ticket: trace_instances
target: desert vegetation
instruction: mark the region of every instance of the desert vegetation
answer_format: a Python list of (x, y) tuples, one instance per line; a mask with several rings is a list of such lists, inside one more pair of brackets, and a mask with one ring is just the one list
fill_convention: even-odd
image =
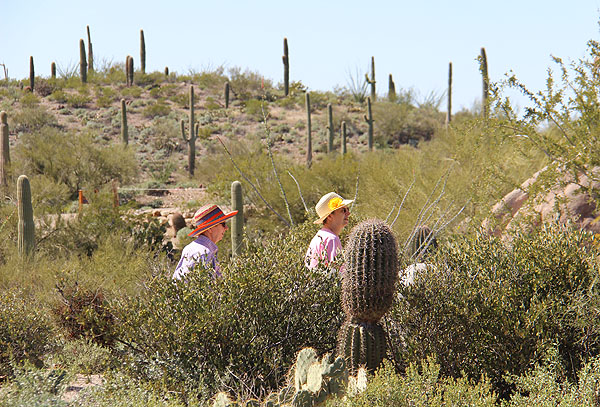
[[(46, 77), (30, 58), (30, 78), (0, 80), (0, 187), (4, 196), (0, 208), (0, 406), (40, 405), (149, 406), (242, 405), (248, 406), (499, 405), (599, 405), (600, 358), (598, 238), (593, 221), (585, 228), (577, 227), (570, 216), (556, 216), (553, 222), (540, 222), (534, 210), (498, 237), (488, 232), (494, 205), (537, 172), (538, 176), (526, 189), (534, 206), (540, 193), (562, 184), (578, 185), (594, 209), (598, 202), (599, 43), (590, 40), (588, 58), (568, 63), (556, 58), (557, 75), (549, 71), (546, 90), (532, 92), (514, 76), (496, 84), (488, 81), (486, 51), (481, 48), (482, 104), (469, 110), (451, 112), (452, 64), (447, 94), (419, 99), (413, 90), (397, 88), (390, 74), (388, 91), (376, 85), (375, 58), (369, 71), (348, 79), (348, 87), (325, 92), (306, 89), (301, 80), (289, 81), (289, 47), (284, 39), (283, 83), (277, 83), (239, 67), (193, 72), (146, 72), (144, 31), (140, 32), (140, 65), (130, 56), (118, 63), (104, 63), (94, 55), (88, 26), (88, 42), (81, 41), (78, 67), (52, 66)], [(169, 225), (154, 213), (168, 205), (180, 212), (189, 212), (208, 202), (243, 209), (244, 219), (220, 245), (223, 278), (215, 280), (205, 273), (193, 273), (185, 283), (170, 280), (185, 237), (175, 240), (164, 237)], [(345, 257), (328, 267), (309, 270), (303, 265), (306, 248), (315, 231), (313, 204), (329, 190), (356, 200), (341, 242), (347, 242)], [(509, 87), (527, 94), (531, 103), (520, 112), (504, 94)], [(403, 284), (405, 270), (413, 263), (423, 264), (411, 284)], [(364, 286), (350, 275), (370, 275), (377, 284)], [(177, 200), (177, 192), (189, 190), (196, 193)], [(426, 247), (435, 238), (435, 251)]]

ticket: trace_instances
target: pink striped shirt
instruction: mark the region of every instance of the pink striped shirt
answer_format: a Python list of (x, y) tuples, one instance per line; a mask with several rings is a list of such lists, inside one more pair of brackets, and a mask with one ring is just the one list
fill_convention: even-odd
[(311, 241), (305, 257), (305, 264), (308, 269), (313, 269), (320, 263), (326, 265), (332, 262), (342, 247), (339, 237), (326, 227), (324, 227), (318, 231)]

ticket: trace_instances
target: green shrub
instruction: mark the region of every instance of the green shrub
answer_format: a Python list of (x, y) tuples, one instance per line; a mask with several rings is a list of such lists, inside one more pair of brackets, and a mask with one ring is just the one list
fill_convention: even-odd
[(177, 282), (171, 280), (173, 269), (145, 284), (142, 293), (132, 298), (121, 298), (113, 303), (113, 308), (120, 331), (120, 339), (131, 346), (129, 352), (135, 372), (141, 378), (157, 380), (168, 384), (169, 389), (185, 392), (196, 387), (207, 388), (214, 393), (219, 386), (228, 386), (241, 394), (247, 391), (246, 385), (257, 394), (263, 394), (281, 384), (299, 349), (305, 346), (312, 346), (321, 351), (333, 350), (335, 343), (335, 333), (341, 321), (337, 272), (330, 275), (321, 271), (308, 271), (303, 264), (307, 243), (314, 232), (313, 225), (305, 225), (269, 242), (250, 245), (247, 251), (229, 264), (222, 264), (223, 279), (213, 280), (204, 269), (198, 269), (188, 275), (186, 280)]
[(3, 290), (0, 294), (0, 376), (13, 376), (13, 366), (27, 361), (39, 367), (43, 365), (42, 358), (53, 344), (53, 330), (45, 314), (34, 299), (28, 297), (22, 291), (14, 290)]
[(170, 106), (160, 99), (159, 101), (149, 104), (145, 107), (143, 111), (143, 115), (148, 118), (154, 118), (158, 116), (167, 116), (171, 111)]
[(272, 84), (270, 80), (264, 78), (260, 73), (247, 70), (243, 71), (238, 67), (233, 67), (228, 70), (229, 75), (230, 89), (237, 99), (244, 101), (254, 98), (255, 99), (265, 96), (266, 92), (272, 90)]
[(102, 147), (95, 143), (93, 133), (85, 132), (63, 132), (57, 129), (45, 127), (36, 134), (24, 134), (20, 143), (14, 148), (15, 166), (22, 173), (32, 175), (43, 174), (57, 183), (65, 185), (69, 190), (72, 199), (76, 198), (79, 189), (100, 187), (115, 179), (121, 182), (127, 182), (133, 179), (136, 169), (136, 164), (132, 151), (114, 145), (106, 147)]
[(65, 370), (59, 369), (50, 369), (50, 370), (35, 368), (29, 365), (22, 368), (17, 369), (16, 376), (9, 384), (0, 389), (0, 405), (3, 407), (26, 407), (30, 406), (47, 407), (64, 407), (69, 406), (67, 402), (60, 398), (66, 389), (71, 378)]
[(463, 373), (476, 380), (482, 373), (489, 377), (500, 397), (507, 397), (514, 388), (503, 379), (505, 374), (521, 375), (539, 356), (546, 347), (553, 343), (558, 345), (562, 364), (569, 378), (574, 379), (583, 363), (600, 351), (600, 332), (594, 321), (599, 317), (594, 304), (600, 303), (600, 293), (593, 282), (598, 272), (594, 259), (595, 249), (589, 247), (589, 236), (585, 233), (555, 226), (545, 228), (531, 236), (520, 234), (513, 236), (510, 248), (497, 239), (484, 236), (461, 239), (446, 247), (442, 247), (431, 267), (417, 276), (414, 285), (400, 290), (402, 296), (392, 313), (391, 319), (396, 331), (395, 335), (396, 359), (411, 362), (418, 361), (430, 355), (435, 355), (444, 376), (460, 377)]
[(50, 98), (50, 99), (55, 101), (59, 103), (66, 103), (67, 101), (67, 95), (63, 90), (59, 89), (58, 89), (51, 93)]
[(36, 107), (34, 108), (24, 108), (14, 113), (11, 117), (15, 131), (20, 132), (32, 132), (40, 130), (45, 126), (53, 126), (57, 124), (56, 118), (43, 107)]
[(34, 93), (30, 92), (24, 92), (21, 97), (19, 102), (23, 108), (34, 108), (38, 106), (40, 102), (40, 99)]
[(431, 139), (444, 122), (444, 115), (435, 108), (430, 106), (418, 107), (413, 106), (407, 103), (378, 102), (373, 105), (373, 115), (375, 119), (375, 126), (376, 142), (383, 146), (390, 145), (388, 146), (397, 147), (401, 144), (411, 143), (415, 144), (421, 141), (426, 141)]
[(332, 399), (327, 403), (327, 407), (383, 407), (392, 406), (396, 407), (429, 406), (468, 406), (472, 407), (495, 406), (496, 398), (488, 381), (484, 377), (478, 384), (463, 378), (455, 379), (443, 377), (440, 373), (440, 367), (431, 358), (418, 364), (412, 364), (407, 368), (405, 376), (396, 373), (390, 363), (386, 363), (373, 377), (369, 377), (366, 389), (359, 394), (341, 399)]
[(252, 118), (257, 121), (261, 122), (264, 120), (264, 116), (268, 116), (269, 109), (267, 103), (263, 101), (255, 99), (245, 101), (245, 113)]

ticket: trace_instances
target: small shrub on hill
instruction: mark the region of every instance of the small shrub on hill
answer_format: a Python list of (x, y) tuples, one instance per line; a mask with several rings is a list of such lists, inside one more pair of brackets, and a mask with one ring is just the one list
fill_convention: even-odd
[(160, 116), (167, 116), (171, 110), (169, 105), (162, 100), (157, 101), (149, 104), (145, 107), (143, 111), (143, 115), (148, 118), (154, 118)]
[(247, 70), (243, 71), (238, 67), (233, 67), (228, 70), (230, 86), (231, 92), (235, 95), (237, 99), (244, 101), (254, 98), (255, 99), (261, 98), (268, 91), (272, 91), (272, 82), (269, 80), (264, 78), (260, 73)]
[(32, 132), (40, 130), (46, 126), (55, 126), (57, 122), (56, 118), (43, 107), (36, 107), (32, 108), (24, 108), (14, 113), (11, 118), (14, 125), (14, 131), (19, 132)]

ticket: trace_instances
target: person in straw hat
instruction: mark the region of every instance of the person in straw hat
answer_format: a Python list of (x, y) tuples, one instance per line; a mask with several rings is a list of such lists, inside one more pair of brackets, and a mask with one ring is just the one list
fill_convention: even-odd
[(221, 277), (220, 268), (217, 257), (218, 248), (216, 244), (222, 239), (225, 233), (228, 228), (225, 222), (232, 217), (236, 215), (239, 211), (233, 211), (226, 214), (216, 205), (210, 204), (204, 206), (197, 210), (193, 218), (193, 223), (196, 227), (188, 236), (193, 237), (198, 236), (194, 241), (189, 244), (183, 249), (181, 258), (173, 275), (173, 279), (180, 279), (196, 267), (197, 264), (202, 264), (207, 270), (213, 270), (215, 277)]
[(345, 200), (341, 196), (334, 192), (330, 192), (322, 197), (315, 206), (316, 212), (319, 219), (313, 222), (316, 224), (322, 224), (323, 226), (316, 234), (311, 241), (306, 254), (305, 263), (310, 270), (314, 268), (320, 263), (326, 265), (332, 262), (342, 247), (339, 235), (348, 222), (350, 211), (347, 206), (355, 200)]

